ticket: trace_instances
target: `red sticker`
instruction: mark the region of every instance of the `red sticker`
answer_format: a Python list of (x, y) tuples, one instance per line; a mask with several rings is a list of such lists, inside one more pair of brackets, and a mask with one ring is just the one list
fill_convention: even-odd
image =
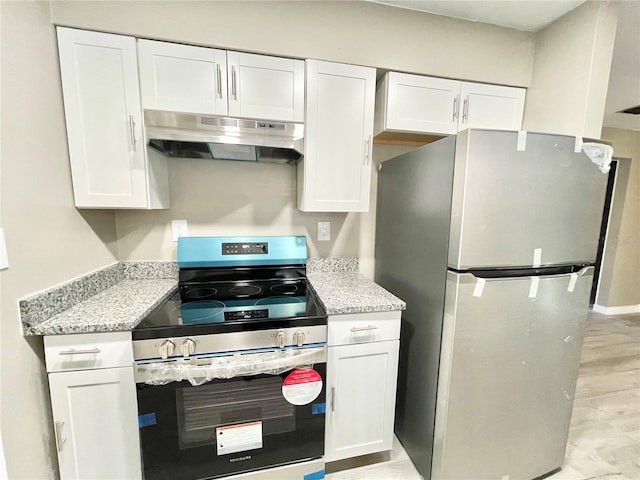
[(322, 390), (323, 383), (320, 375), (314, 369), (296, 369), (289, 374), (285, 379), (282, 386), (282, 392), (285, 399), (290, 403), (294, 405), (305, 405), (310, 403), (318, 397)]

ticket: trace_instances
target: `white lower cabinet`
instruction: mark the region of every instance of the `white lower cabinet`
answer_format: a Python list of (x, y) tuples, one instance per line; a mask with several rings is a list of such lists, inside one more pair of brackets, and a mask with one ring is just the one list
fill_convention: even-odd
[[(47, 361), (55, 440), (61, 480), (73, 480), (142, 479), (137, 416), (137, 404), (135, 382), (133, 373), (130, 334), (125, 332), (71, 335), (45, 337), (45, 354)], [(110, 365), (120, 362), (125, 366), (105, 368), (91, 368), (92, 365)]]
[[(373, 314), (359, 314), (329, 316), (329, 344), (327, 362), (327, 400), (325, 446), (325, 461), (331, 461), (388, 450), (392, 449), (398, 364), (400, 312), (377, 312)], [(341, 345), (331, 344), (340, 341)], [(348, 331), (347, 337), (342, 333)]]

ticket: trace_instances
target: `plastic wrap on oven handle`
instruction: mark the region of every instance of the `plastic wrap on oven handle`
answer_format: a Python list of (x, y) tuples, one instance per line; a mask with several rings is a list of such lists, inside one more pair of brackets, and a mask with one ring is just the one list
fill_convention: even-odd
[(326, 346), (302, 349), (292, 349), (250, 354), (239, 354), (187, 361), (160, 362), (137, 365), (135, 366), (137, 382), (152, 385), (164, 385), (172, 382), (189, 381), (191, 385), (198, 386), (215, 379), (227, 379), (242, 376), (252, 376), (262, 374), (272, 374), (277, 375), (301, 366), (311, 366), (316, 363), (324, 363), (326, 359)]

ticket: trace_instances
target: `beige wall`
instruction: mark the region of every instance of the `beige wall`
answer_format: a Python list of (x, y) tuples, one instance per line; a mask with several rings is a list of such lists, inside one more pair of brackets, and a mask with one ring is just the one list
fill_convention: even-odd
[[(171, 164), (172, 208), (167, 211), (143, 212), (78, 211), (73, 207), (54, 34), (50, 20), (65, 25), (225, 48), (370, 65), (383, 68), (493, 83), (528, 86), (531, 77), (534, 34), (360, 2), (107, 2), (2, 2), (2, 118), (0, 216), (7, 238), (11, 268), (0, 273), (2, 308), (0, 339), (2, 434), (11, 479), (54, 478), (55, 466), (41, 340), (21, 338), (16, 299), (122, 259), (175, 259), (175, 244), (170, 241), (168, 224), (171, 218), (187, 218), (191, 234), (308, 234), (312, 255), (361, 256), (362, 272), (372, 277), (375, 222), (376, 171), (372, 177), (371, 214), (303, 214), (295, 209), (295, 168), (285, 166), (177, 160)], [(313, 241), (316, 220), (332, 221), (332, 242)], [(401, 147), (375, 146), (374, 163), (406, 150)]]
[(531, 83), (527, 92), (523, 129), (529, 131), (566, 134), (591, 138), (600, 138), (617, 22), (617, 6), (615, 2), (589, 1), (561, 18), (537, 34)]
[[(51, 3), (53, 22), (65, 25), (175, 41), (304, 58), (316, 58), (440, 76), (525, 86), (529, 83), (533, 51), (533, 34), (484, 24), (467, 22), (364, 2), (120, 2), (56, 2)], [(154, 212), (120, 211), (116, 214), (120, 258), (124, 260), (175, 259), (175, 245), (170, 238), (170, 219), (187, 219), (190, 235), (222, 235), (253, 234), (275, 235), (304, 234), (309, 238), (311, 255), (359, 256), (364, 275), (372, 277), (375, 223), (375, 174), (373, 180), (371, 208), (368, 214), (308, 214), (297, 211), (295, 168), (284, 166), (174, 160), (170, 167), (171, 189), (171, 210)], [(331, 221), (331, 242), (317, 242), (317, 221)], [(376, 146), (374, 154), (381, 159), (394, 148)]]
[(640, 131), (625, 130), (610, 128), (603, 128), (602, 137), (613, 142), (615, 155), (632, 159), (622, 163), (617, 177), (621, 180), (614, 191), (613, 209), (610, 220), (611, 223), (606, 243), (601, 276), (596, 304), (602, 307), (640, 306)]
[(530, 80), (534, 38), (532, 33), (438, 16), (361, 1), (136, 1), (69, 2), (57, 0), (51, 3), (52, 21), (58, 24), (159, 39), (303, 58), (312, 58), (371, 66), (388, 69), (517, 86), (527, 86)]
[(73, 206), (54, 30), (49, 21), (49, 7), (47, 2), (15, 2), (1, 1), (0, 5), (2, 86), (1, 95), (1, 178), (0, 193), (1, 217), (6, 237), (10, 268), (1, 272), (0, 377), (1, 399), (0, 424), (10, 479), (35, 479), (54, 478), (56, 464), (51, 439), (52, 430), (47, 385), (43, 363), (41, 338), (22, 338), (16, 300), (27, 295), (112, 263), (116, 261), (115, 225), (113, 212), (93, 212), (82, 215)]

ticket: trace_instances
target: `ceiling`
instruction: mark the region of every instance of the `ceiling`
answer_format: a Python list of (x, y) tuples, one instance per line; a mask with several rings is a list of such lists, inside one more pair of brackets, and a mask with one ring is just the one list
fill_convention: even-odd
[[(486, 23), (533, 32), (541, 30), (566, 13), (580, 6), (585, 0), (448, 0), (369, 0), (378, 3), (472, 21)], [(607, 101), (605, 107), (604, 126), (640, 130), (640, 115), (620, 114), (620, 110), (640, 105), (640, 0), (619, 0), (619, 19), (612, 63)]]

